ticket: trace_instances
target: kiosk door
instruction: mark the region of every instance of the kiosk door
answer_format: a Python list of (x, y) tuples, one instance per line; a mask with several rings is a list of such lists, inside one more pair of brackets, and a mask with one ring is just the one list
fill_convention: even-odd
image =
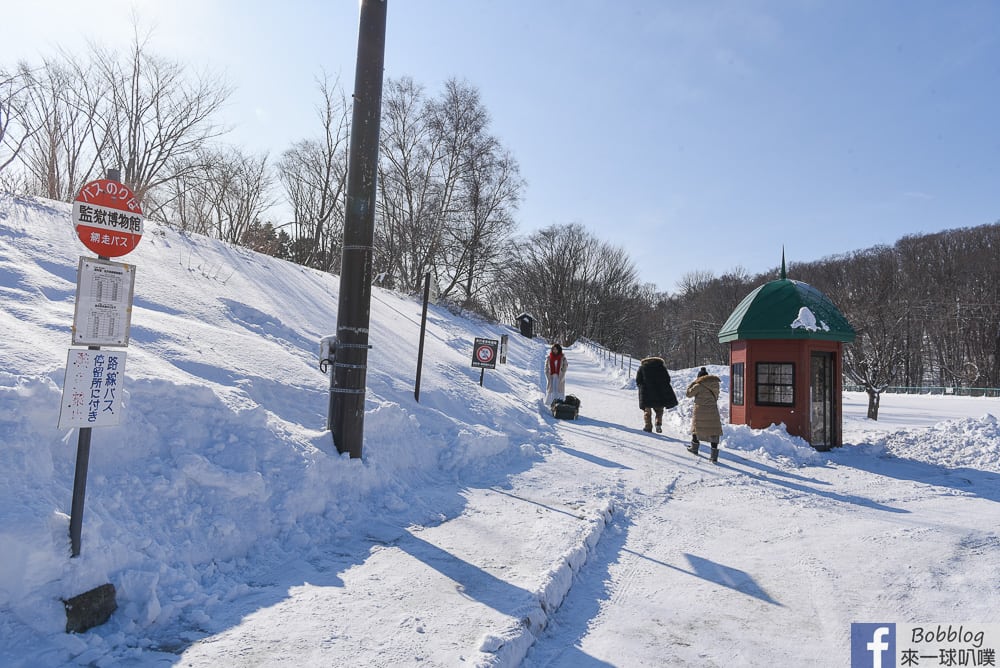
[(812, 352), (811, 357), (810, 399), (811, 445), (818, 449), (829, 449), (835, 440), (833, 432), (834, 426), (832, 393), (833, 395), (833, 353), (821, 352)]

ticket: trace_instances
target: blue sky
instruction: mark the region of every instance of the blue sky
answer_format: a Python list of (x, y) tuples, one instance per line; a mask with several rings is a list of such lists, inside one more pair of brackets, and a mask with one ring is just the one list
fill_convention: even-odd
[[(1000, 2), (989, 0), (934, 1), (786, 0), (612, 2), (591, 0), (391, 0), (388, 9), (386, 76), (410, 76), (436, 94), (447, 77), (463, 78), (478, 88), (493, 118), (492, 130), (516, 156), (528, 185), (518, 219), (523, 233), (555, 223), (580, 223), (598, 237), (627, 249), (643, 280), (670, 292), (688, 271), (710, 271), (717, 275), (742, 267), (752, 274), (778, 267), (783, 246), (790, 263), (892, 242), (905, 235), (1000, 221)], [(349, 0), (262, 2), (256, 0), (37, 2), (7, 7), (0, 29), (1, 62), (36, 61), (60, 46), (73, 52), (88, 38), (128, 46), (132, 7), (143, 25), (154, 27), (151, 49), (191, 65), (223, 72), (237, 90), (225, 111), (233, 143), (276, 156), (293, 142), (317, 132), (315, 79), (325, 70), (353, 89), (359, 3)]]

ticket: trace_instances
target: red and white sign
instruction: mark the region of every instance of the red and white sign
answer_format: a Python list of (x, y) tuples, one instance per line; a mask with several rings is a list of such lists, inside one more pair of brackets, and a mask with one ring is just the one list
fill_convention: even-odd
[(494, 369), (496, 366), (497, 349), (499, 341), (491, 339), (480, 338), (476, 337), (474, 341), (474, 348), (473, 353), (472, 366), (478, 368), (487, 368)]
[(124, 255), (135, 249), (143, 233), (143, 218), (141, 208), (132, 191), (125, 185), (112, 180), (100, 179), (88, 183), (82, 188), (73, 204), (73, 221), (79, 238), (87, 248), (103, 257), (116, 257)]

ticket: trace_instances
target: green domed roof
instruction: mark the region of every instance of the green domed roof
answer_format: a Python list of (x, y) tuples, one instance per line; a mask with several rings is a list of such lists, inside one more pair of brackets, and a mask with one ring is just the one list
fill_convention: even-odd
[(719, 331), (720, 344), (735, 340), (764, 339), (813, 339), (849, 342), (855, 340), (856, 332), (832, 301), (820, 291), (805, 283), (785, 278), (763, 284), (745, 297), (732, 313)]

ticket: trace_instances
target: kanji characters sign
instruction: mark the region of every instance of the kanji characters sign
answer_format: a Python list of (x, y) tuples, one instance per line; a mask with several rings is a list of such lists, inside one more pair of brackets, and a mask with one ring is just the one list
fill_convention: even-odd
[(92, 345), (127, 346), (129, 342), (135, 275), (135, 266), (98, 259), (81, 257), (79, 262), (76, 304), (72, 332), (72, 345)]
[(141, 208), (132, 191), (126, 185), (107, 179), (100, 179), (88, 183), (82, 188), (73, 204), (73, 220), (78, 236), (87, 248), (102, 257), (118, 257), (134, 250), (143, 234), (143, 218)]
[(126, 355), (125, 351), (109, 351), (82, 349), (69, 349), (58, 428), (116, 426), (120, 422), (122, 407), (122, 395)]

